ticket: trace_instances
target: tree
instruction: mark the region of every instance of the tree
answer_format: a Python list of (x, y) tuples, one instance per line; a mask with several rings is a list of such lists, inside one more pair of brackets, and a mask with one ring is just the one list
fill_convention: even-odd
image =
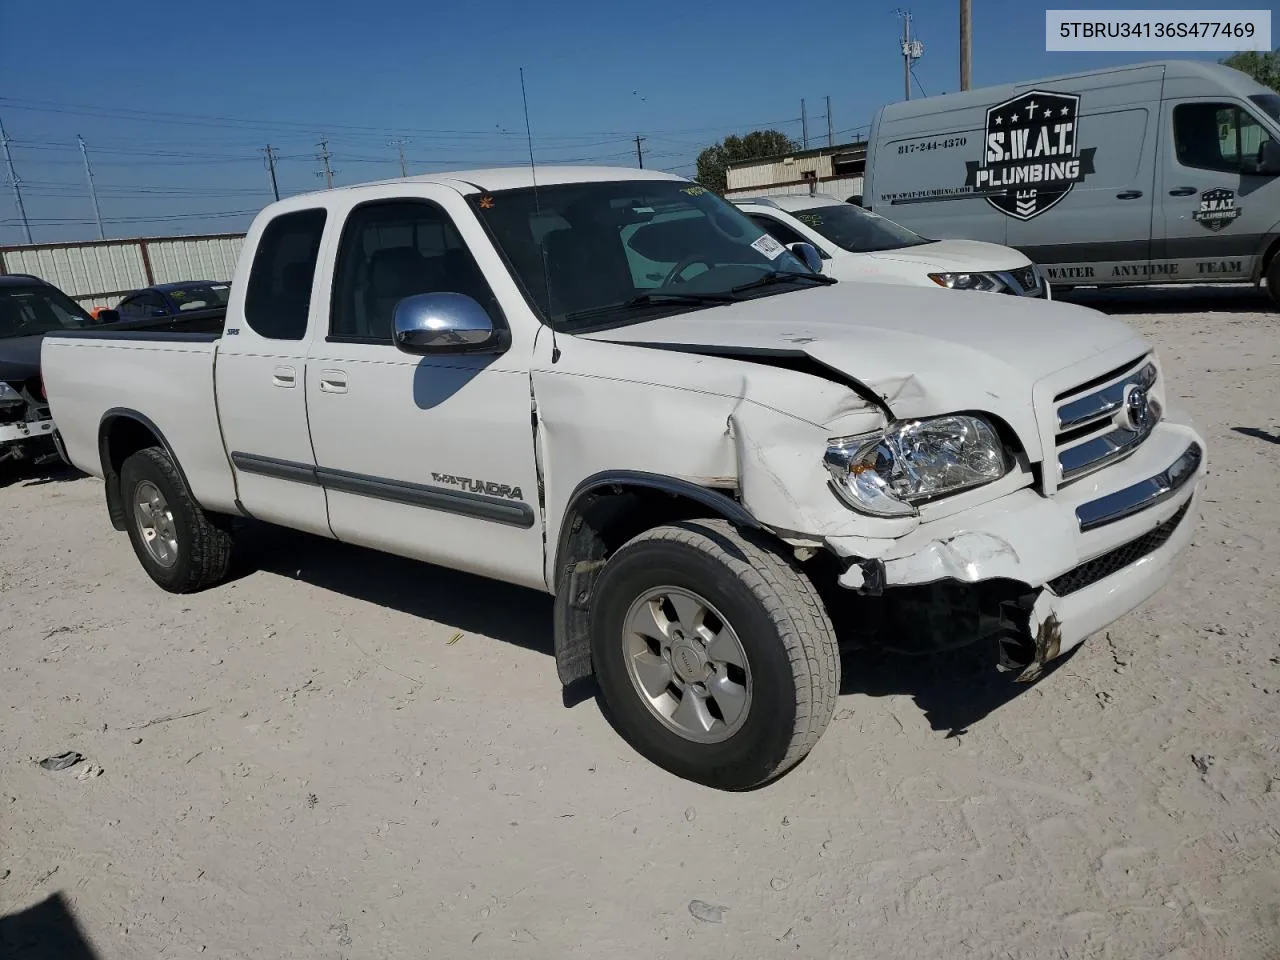
[(1248, 51), (1235, 53), (1221, 61), (1225, 65), (1250, 75), (1259, 83), (1274, 90), (1280, 91), (1280, 50), (1269, 52)]
[(719, 194), (723, 194), (727, 187), (727, 170), (730, 163), (746, 160), (756, 160), (783, 156), (794, 151), (797, 145), (784, 134), (776, 130), (762, 130), (751, 132), (743, 136), (731, 135), (704, 150), (697, 156), (695, 181)]

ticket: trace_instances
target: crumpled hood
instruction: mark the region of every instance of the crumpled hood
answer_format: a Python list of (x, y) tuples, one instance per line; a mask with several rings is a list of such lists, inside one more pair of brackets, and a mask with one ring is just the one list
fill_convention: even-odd
[[(1133, 359), (1149, 348), (1133, 329), (1094, 310), (1067, 304), (1002, 295), (977, 296), (961, 292), (923, 288), (842, 282), (648, 321), (583, 336), (616, 343), (661, 346), (767, 363), (769, 355), (804, 355), (874, 392), (897, 418), (918, 418), (968, 410), (987, 412), (1004, 419), (1019, 435), (1031, 457), (1038, 459), (1041, 443), (1033, 405), (1034, 385), (1043, 378), (1103, 353), (1112, 354), (1131, 341)], [(787, 397), (750, 397), (779, 409), (788, 410)]]
[(0, 339), (0, 381), (16, 382), (34, 378), (39, 375), (42, 334), (22, 337)]
[(910, 263), (940, 271), (957, 272), (973, 271), (978, 272), (1001, 271), (1022, 268), (1030, 263), (1027, 257), (1018, 251), (1008, 247), (986, 242), (966, 240), (940, 240), (926, 244), (867, 254), (874, 259)]

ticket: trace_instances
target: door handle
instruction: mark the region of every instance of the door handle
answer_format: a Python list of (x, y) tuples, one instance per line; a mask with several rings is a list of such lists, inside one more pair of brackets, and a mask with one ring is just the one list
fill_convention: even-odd
[(274, 368), (272, 381), (274, 386), (286, 388), (291, 388), (295, 386), (296, 382), (296, 374), (294, 368), (290, 366), (278, 366)]
[(1177, 187), (1169, 190), (1169, 195), (1177, 197), (1189, 196), (1197, 193), (1196, 187), (1184, 186), (1182, 187)]
[(326, 393), (345, 394), (348, 390), (347, 376), (343, 370), (322, 370), (320, 374), (320, 391)]
[(1141, 198), (1143, 196), (1143, 192), (1139, 190), (1127, 190), (1121, 192), (1116, 195), (1116, 198), (1122, 200), (1128, 200)]

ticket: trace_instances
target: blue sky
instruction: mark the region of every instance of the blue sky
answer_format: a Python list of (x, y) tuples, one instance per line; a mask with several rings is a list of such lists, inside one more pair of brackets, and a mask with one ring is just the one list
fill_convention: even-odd
[[(811, 137), (826, 139), (825, 96), (830, 95), (837, 141), (851, 139), (882, 104), (902, 98), (902, 71), (894, 0), (814, 4), (753, 0), (700, 4), (677, 0), (619, 3), (555, 0), (545, 3), (474, 0), (464, 3), (409, 3), (401, 0), (185, 3), (0, 0), (0, 109), (37, 242), (95, 238), (76, 134), (88, 144), (109, 237), (242, 230), (271, 195), (260, 149), (270, 141), (278, 150), (281, 195), (319, 188), (316, 141), (327, 136), (339, 185), (400, 175), (393, 137), (405, 138), (410, 172), (527, 161), (518, 70), (524, 66), (538, 161), (634, 162), (634, 134), (645, 136), (646, 165), (691, 175), (697, 151), (725, 135), (771, 125), (799, 139), (800, 98), (807, 99)], [(1154, 58), (1159, 55), (1045, 53), (1043, 4), (1006, 0), (973, 0), (973, 86)], [(926, 49), (915, 74), (927, 95), (958, 89), (958, 0), (902, 0)], [(6, 174), (0, 168), (0, 244), (23, 242)], [(1126, 8), (1170, 6), (1131, 0)], [(1262, 4), (1216, 4), (1201, 0), (1200, 8)]]

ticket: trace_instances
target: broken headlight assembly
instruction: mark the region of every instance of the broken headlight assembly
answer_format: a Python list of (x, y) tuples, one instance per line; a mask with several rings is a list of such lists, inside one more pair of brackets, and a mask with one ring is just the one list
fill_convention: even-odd
[(882, 517), (915, 516), (919, 503), (999, 480), (1011, 469), (1011, 461), (995, 428), (986, 419), (968, 415), (952, 415), (933, 419), (898, 422), (875, 434), (831, 439), (824, 457), (824, 465), (832, 477), (834, 490), (846, 504), (859, 511)]
[(25, 405), (26, 401), (23, 397), (14, 387), (7, 383), (0, 381), (0, 408), (10, 408)]
[(1007, 286), (995, 274), (980, 272), (946, 272), (929, 274), (929, 278), (938, 285), (949, 289), (964, 290), (973, 290), (985, 292), (1003, 292)]

